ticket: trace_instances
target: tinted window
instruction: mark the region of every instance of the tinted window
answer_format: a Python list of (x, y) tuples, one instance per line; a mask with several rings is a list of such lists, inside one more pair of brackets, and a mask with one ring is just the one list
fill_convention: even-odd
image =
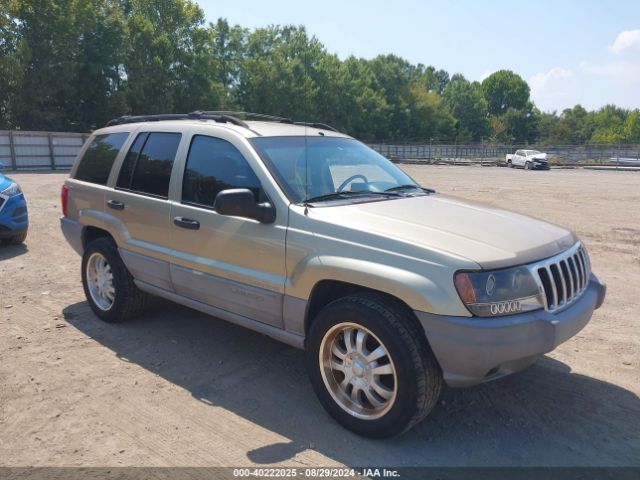
[(105, 185), (117, 154), (129, 135), (127, 132), (96, 136), (87, 149), (76, 171), (75, 178), (79, 180)]
[(235, 188), (249, 188), (260, 202), (264, 200), (264, 195), (257, 177), (241, 153), (230, 143), (221, 139), (205, 136), (194, 136), (189, 151), (183, 179), (182, 198), (183, 202), (207, 206), (213, 206), (217, 194), (223, 190)]
[(130, 188), (132, 175), (134, 169), (139, 155), (143, 147), (149, 133), (141, 133), (136, 138), (127, 154), (120, 170), (116, 185), (117, 187), (129, 189)]
[(172, 167), (182, 134), (174, 133), (155, 132), (146, 134), (140, 134), (132, 146), (122, 166), (117, 185), (118, 187), (165, 198), (167, 198)]

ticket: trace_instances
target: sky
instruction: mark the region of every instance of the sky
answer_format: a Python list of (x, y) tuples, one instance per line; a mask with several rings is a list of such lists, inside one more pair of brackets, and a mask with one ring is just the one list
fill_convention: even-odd
[(208, 21), (214, 22), (222, 16), (231, 23), (253, 28), (276, 24), (303, 25), (324, 44), (328, 51), (344, 59), (350, 55), (367, 58), (392, 52), (415, 64), (420, 63), (446, 69), (450, 74), (461, 73), (468, 79), (480, 81), (491, 73), (501, 69), (510, 69), (522, 76), (530, 85), (533, 102), (543, 111), (560, 111), (579, 103), (589, 110), (611, 103), (627, 108), (640, 108), (640, 0), (509, 0), (456, 1), (378, 0), (323, 0), (314, 2), (286, 0), (195, 0), (204, 10)]

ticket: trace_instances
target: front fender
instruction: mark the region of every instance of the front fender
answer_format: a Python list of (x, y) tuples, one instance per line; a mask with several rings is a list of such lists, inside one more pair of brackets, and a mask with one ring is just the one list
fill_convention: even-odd
[(437, 282), (415, 272), (392, 266), (365, 260), (338, 256), (324, 255), (307, 257), (298, 263), (290, 276), (286, 294), (301, 299), (308, 300), (315, 285), (319, 282), (325, 280), (332, 280), (349, 283), (384, 292), (401, 300), (414, 310), (428, 311), (433, 313), (447, 311), (452, 315), (469, 316), (468, 310), (462, 305), (453, 286), (453, 277), (452, 273), (450, 282), (443, 281)]

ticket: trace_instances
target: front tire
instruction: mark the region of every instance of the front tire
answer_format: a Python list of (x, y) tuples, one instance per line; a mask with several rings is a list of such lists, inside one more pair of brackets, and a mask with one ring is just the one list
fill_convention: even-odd
[(92, 310), (102, 320), (113, 323), (126, 321), (139, 315), (147, 305), (148, 296), (137, 288), (131, 275), (122, 261), (114, 241), (109, 238), (98, 238), (87, 245), (83, 254), (81, 275), (85, 295)]
[(424, 418), (437, 403), (442, 384), (442, 373), (419, 325), (408, 309), (380, 295), (363, 294), (342, 298), (327, 305), (314, 320), (307, 337), (306, 348), (306, 364), (313, 387), (323, 407), (344, 427), (364, 436), (376, 438), (390, 437), (407, 431)]
[(3, 243), (7, 245), (19, 245), (25, 242), (25, 241), (27, 237), (27, 233), (26, 231), (17, 235), (16, 235), (4, 240)]
[(525, 170), (531, 170), (531, 162), (526, 162), (524, 166)]

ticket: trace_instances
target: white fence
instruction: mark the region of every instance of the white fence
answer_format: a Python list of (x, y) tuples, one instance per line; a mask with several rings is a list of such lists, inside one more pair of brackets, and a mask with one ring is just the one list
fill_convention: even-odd
[(75, 157), (87, 138), (88, 134), (53, 132), (9, 131), (0, 131), (0, 161), (7, 168), (14, 170), (34, 170), (69, 169), (72, 165)]

